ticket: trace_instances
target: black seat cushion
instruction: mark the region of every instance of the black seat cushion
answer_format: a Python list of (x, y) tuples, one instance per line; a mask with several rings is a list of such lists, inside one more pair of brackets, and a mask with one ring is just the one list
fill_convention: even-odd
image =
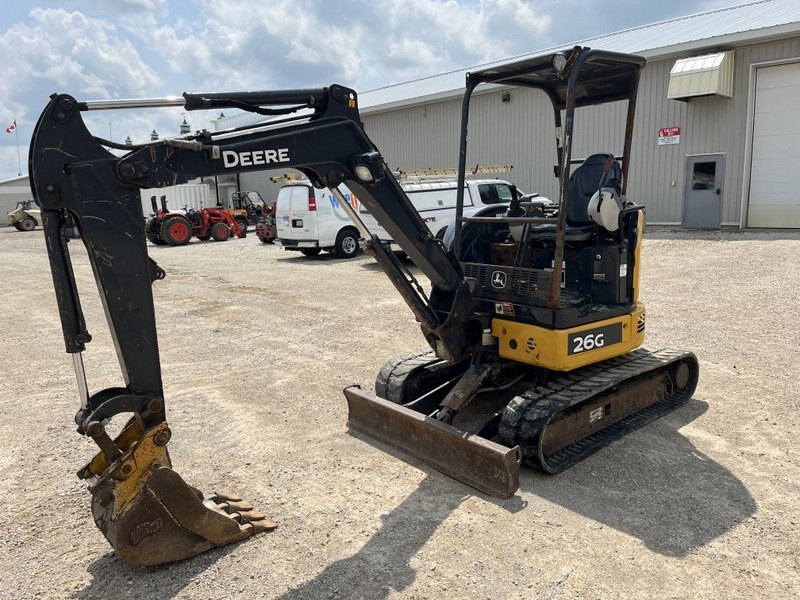
[[(588, 206), (593, 195), (602, 187), (612, 187), (619, 193), (621, 189), (621, 169), (618, 163), (611, 154), (603, 153), (589, 156), (582, 164), (571, 173), (568, 186), (568, 200), (565, 238), (566, 242), (583, 242), (591, 240), (596, 228), (588, 213)], [(556, 223), (530, 226), (526, 240), (531, 241), (554, 240), (557, 232)]]
[(593, 195), (602, 187), (612, 187), (619, 193), (621, 189), (621, 181), (622, 175), (619, 163), (614, 158), (612, 154), (592, 154), (577, 168), (573, 171), (570, 177), (568, 187), (567, 226), (594, 224), (588, 213), (588, 205)]
[[(568, 225), (565, 230), (565, 242), (580, 242), (587, 241), (591, 239), (595, 229), (594, 225), (576, 226)], [(557, 224), (543, 224), (531, 226), (527, 238), (528, 241), (539, 241), (547, 239), (555, 239), (557, 231)]]

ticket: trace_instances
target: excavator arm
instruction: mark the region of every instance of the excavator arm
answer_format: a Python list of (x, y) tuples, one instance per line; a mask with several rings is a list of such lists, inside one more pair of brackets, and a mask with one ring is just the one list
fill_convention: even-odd
[[(123, 559), (136, 564), (158, 564), (182, 559), (272, 528), (276, 525), (233, 494), (205, 496), (184, 482), (172, 468), (166, 448), (171, 433), (167, 423), (151, 285), (166, 274), (148, 255), (140, 189), (173, 186), (201, 176), (289, 167), (301, 170), (316, 186), (327, 186), (338, 195), (337, 185), (345, 182), (433, 283), (429, 298), (391, 252), (370, 236), (354, 210), (350, 215), (367, 239), (368, 248), (413, 311), (428, 342), (440, 358), (455, 362), (467, 356), (471, 346), (479, 342), (484, 325), (472, 318), (472, 298), (457, 261), (429, 231), (360, 125), (356, 92), (336, 85), (324, 89), (224, 94), (184, 94), (181, 101), (186, 109), (238, 107), (268, 114), (285, 114), (302, 107), (304, 115), (283, 117), (268, 126), (228, 132), (202, 133), (182, 139), (168, 139), (137, 147), (119, 156), (105, 147), (114, 145), (89, 133), (81, 112), (98, 109), (175, 105), (175, 99), (84, 103), (66, 95), (53, 95), (36, 126), (31, 145), (29, 164), (34, 195), (44, 210), (45, 234), (66, 349), (73, 357), (81, 403), (75, 418), (79, 433), (92, 437), (100, 452), (78, 475), (91, 482), (94, 520)], [(88, 254), (122, 372), (122, 385), (90, 393), (81, 355), (92, 338), (87, 330), (70, 258), (68, 232), (76, 226)], [(131, 419), (114, 440), (106, 431), (107, 420), (124, 413)]]

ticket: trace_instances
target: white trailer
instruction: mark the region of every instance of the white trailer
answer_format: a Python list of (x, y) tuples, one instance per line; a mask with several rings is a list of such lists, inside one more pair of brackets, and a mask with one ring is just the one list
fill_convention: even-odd
[(173, 211), (180, 209), (185, 206), (189, 208), (215, 207), (216, 199), (212, 194), (212, 187), (203, 183), (189, 183), (162, 188), (144, 189), (140, 191), (142, 201), (143, 213), (146, 216), (152, 213), (151, 197), (156, 196), (157, 207), (161, 208), (161, 197), (165, 195), (168, 210)]

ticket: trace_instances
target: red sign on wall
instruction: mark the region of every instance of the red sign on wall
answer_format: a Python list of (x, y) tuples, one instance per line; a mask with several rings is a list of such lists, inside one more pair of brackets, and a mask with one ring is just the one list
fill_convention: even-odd
[(658, 134), (658, 145), (663, 145), (676, 144), (680, 143), (680, 139), (681, 131), (680, 127), (668, 127), (664, 128), (660, 128)]

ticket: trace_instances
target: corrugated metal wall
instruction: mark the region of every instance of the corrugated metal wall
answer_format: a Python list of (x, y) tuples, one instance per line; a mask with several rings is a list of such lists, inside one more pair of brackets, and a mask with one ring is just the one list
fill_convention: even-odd
[[(800, 37), (736, 48), (734, 98), (714, 97), (693, 98), (688, 102), (667, 99), (669, 72), (677, 57), (650, 62), (641, 79), (628, 192), (630, 199), (647, 206), (648, 221), (652, 223), (681, 223), (683, 210), (686, 155), (723, 153), (725, 157), (722, 220), (723, 225), (738, 225), (740, 221), (748, 107), (750, 64), (800, 57)], [(554, 128), (550, 103), (539, 93), (513, 89), (509, 102), (502, 102), (500, 91), (481, 94), (472, 99), (473, 110), (469, 133), (469, 164), (514, 164), (513, 172), (507, 176), (524, 191), (538, 191), (544, 196), (556, 197), (557, 185), (552, 169), (555, 162)], [(363, 116), (366, 129), (393, 169), (457, 167), (458, 132), (461, 104), (460, 99)], [(609, 106), (586, 109), (587, 115), (579, 114), (573, 151), (574, 159), (600, 150), (621, 153), (625, 114), (623, 102)], [(680, 144), (658, 146), (658, 130), (664, 127), (681, 127)]]
[(270, 178), (281, 176), (287, 173), (294, 173), (300, 175), (298, 170), (282, 168), (268, 171), (256, 171), (243, 173), (239, 174), (238, 186), (240, 191), (257, 191), (266, 202), (275, 202), (279, 189), (284, 184), (271, 182)]
[[(549, 102), (539, 94), (526, 90), (515, 90), (509, 102), (502, 102), (500, 91), (479, 94), (472, 98), (473, 111), (469, 131), (468, 165), (514, 165), (512, 173), (499, 173), (496, 177), (511, 180), (526, 191), (539, 191), (543, 195), (554, 194), (556, 189), (552, 169), (555, 159), (553, 117)], [(392, 169), (453, 168), (458, 166), (458, 138), (460, 123), (460, 99), (372, 115), (363, 116), (367, 132), (380, 149)], [(546, 130), (536, 130), (534, 124), (547, 123)]]

